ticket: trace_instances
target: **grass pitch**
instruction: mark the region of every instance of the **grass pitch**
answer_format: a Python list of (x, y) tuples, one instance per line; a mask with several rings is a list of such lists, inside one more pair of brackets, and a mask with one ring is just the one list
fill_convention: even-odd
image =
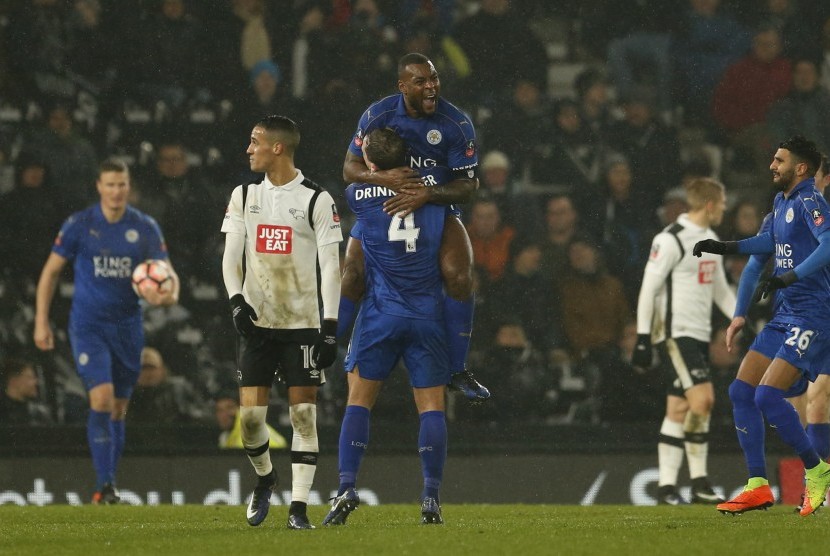
[[(510, 505), (444, 505), (445, 526), (421, 526), (418, 505), (403, 505), (362, 506), (350, 516), (347, 526), (322, 528), (311, 531), (294, 531), (285, 529), (286, 507), (273, 505), (268, 519), (256, 529), (246, 524), (244, 506), (43, 506), (0, 506), (0, 554), (5, 556), (31, 554), (81, 555), (114, 554), (119, 556), (136, 555), (329, 554), (426, 554), (527, 555), (626, 554), (637, 555), (708, 554), (781, 554), (812, 553), (828, 539), (830, 508), (808, 518), (800, 518), (790, 506), (776, 506), (765, 512), (758, 511), (739, 516), (724, 516), (708, 506), (673, 507)], [(311, 506), (308, 516), (319, 525), (328, 507)]]

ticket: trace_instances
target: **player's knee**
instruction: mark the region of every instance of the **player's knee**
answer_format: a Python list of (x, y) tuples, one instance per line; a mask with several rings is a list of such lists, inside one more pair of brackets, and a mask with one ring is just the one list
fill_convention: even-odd
[(712, 395), (700, 397), (690, 404), (689, 409), (690, 409), (690, 413), (698, 415), (707, 415), (711, 414), (714, 404), (714, 396)]
[(316, 437), (316, 405), (311, 403), (298, 403), (290, 406), (289, 411), (290, 419), (294, 433), (305, 438)]
[(253, 439), (265, 424), (265, 412), (266, 408), (257, 406), (255, 407), (240, 407), (240, 420), (241, 434), (243, 439)]
[(743, 381), (736, 379), (729, 385), (728, 394), (733, 406), (747, 406), (755, 404), (755, 396), (756, 388)]

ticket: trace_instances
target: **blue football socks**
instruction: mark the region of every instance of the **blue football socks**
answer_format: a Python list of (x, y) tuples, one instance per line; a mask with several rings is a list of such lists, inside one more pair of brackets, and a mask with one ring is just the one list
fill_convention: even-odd
[(813, 446), (821, 459), (826, 460), (830, 457), (830, 423), (817, 423), (815, 424), (808, 424), (806, 431), (809, 438)]
[(340, 484), (338, 490), (338, 497), (349, 488), (355, 488), (356, 478), (363, 456), (368, 446), (369, 436), (369, 424), (370, 410), (364, 407), (349, 404), (346, 408), (342, 423), (339, 441), (339, 462)]
[(776, 431), (783, 441), (794, 449), (804, 463), (805, 469), (811, 469), (819, 465), (819, 457), (812, 445), (794, 407), (785, 400), (783, 390), (766, 385), (759, 385), (756, 390), (755, 400), (758, 407), (769, 424), (775, 427)]
[(428, 411), (420, 414), (420, 427), (418, 445), (419, 453), (421, 458), (424, 481), (424, 489), (421, 497), (434, 497), (437, 501), (442, 478), (447, 452), (447, 428), (444, 411)]
[(89, 409), (87, 425), (87, 435), (94, 468), (96, 473), (96, 491), (100, 492), (104, 485), (113, 481), (113, 451), (112, 434), (110, 420), (110, 412), (100, 412)]
[(464, 371), (466, 367), (466, 361), (471, 339), (475, 300), (475, 296), (471, 295), (467, 300), (459, 301), (445, 294), (444, 299), (444, 312), (445, 326), (447, 334), (450, 363), (450, 368), (453, 373)]
[(740, 446), (744, 454), (750, 477), (759, 477), (766, 478), (765, 443), (765, 435), (763, 415), (755, 404), (755, 387), (743, 381), (736, 379), (730, 384), (728, 392), (733, 408), (733, 417)]

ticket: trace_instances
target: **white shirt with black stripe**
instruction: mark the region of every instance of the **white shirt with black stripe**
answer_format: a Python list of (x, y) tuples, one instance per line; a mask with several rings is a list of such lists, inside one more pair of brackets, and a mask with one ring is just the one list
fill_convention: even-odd
[[(242, 293), (258, 315), (257, 326), (275, 329), (320, 328), (320, 309), (318, 299), (317, 258), (319, 247), (342, 241), (340, 219), (333, 199), (330, 194), (304, 178), (299, 169), (297, 176), (285, 185), (275, 186), (266, 176), (262, 182), (248, 185), (244, 211), (242, 185), (234, 188), (221, 228), (223, 233), (245, 233), (245, 275)], [(308, 214), (311, 199), (319, 189), (319, 194), (314, 205), (313, 214)]]
[(707, 343), (711, 340), (711, 309), (713, 301), (728, 319), (733, 314), (736, 301), (735, 294), (727, 283), (722, 256), (704, 252), (699, 259), (691, 253), (696, 242), (706, 239), (719, 239), (711, 229), (699, 226), (691, 221), (686, 214), (681, 214), (677, 220), (655, 236), (648, 261), (646, 265), (638, 301), (637, 316), (637, 334), (651, 334), (653, 343), (659, 343), (668, 338), (688, 337)]

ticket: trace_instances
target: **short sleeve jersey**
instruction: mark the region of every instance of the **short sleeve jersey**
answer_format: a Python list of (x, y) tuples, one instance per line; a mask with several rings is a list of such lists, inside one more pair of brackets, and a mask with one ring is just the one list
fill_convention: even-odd
[(65, 221), (54, 242), (52, 251), (72, 262), (74, 271), (74, 291), (70, 319), (76, 323), (112, 323), (141, 318), (139, 300), (132, 288), (131, 279), (133, 269), (141, 262), (147, 259), (168, 259), (168, 254), (160, 228), (153, 218), (129, 206), (120, 220), (113, 223), (107, 222), (99, 203), (74, 214)]
[(668, 226), (654, 238), (645, 272), (655, 274), (664, 282), (655, 299), (655, 308), (651, 330), (653, 341), (660, 342), (667, 338), (689, 337), (704, 342), (709, 342), (711, 338), (711, 315), (715, 284), (727, 285), (721, 256), (705, 253), (699, 258), (692, 254), (693, 247), (699, 240), (719, 238), (710, 228), (703, 228), (690, 221), (683, 213), (675, 223)]
[[(319, 286), (317, 274), (317, 261), (318, 247), (342, 241), (340, 218), (331, 194), (309, 180), (298, 170), (298, 175), (285, 185), (275, 186), (266, 176), (262, 182), (249, 185), (244, 208), (242, 204), (242, 185), (234, 188), (221, 228), (223, 233), (239, 233), (245, 235), (245, 257), (246, 263), (243, 293), (259, 317), (256, 325), (274, 329), (320, 328)], [(316, 196), (312, 212), (311, 203)]]
[[(814, 179), (810, 178), (801, 182), (785, 197), (783, 193), (778, 193), (775, 198), (773, 208), (772, 236), (774, 243), (774, 275), (779, 275), (794, 269), (806, 259), (818, 246), (818, 236), (830, 229), (830, 208), (821, 193), (816, 190)], [(781, 289), (778, 293), (779, 310), (781, 315), (791, 315), (825, 320), (830, 311), (830, 269), (824, 267), (819, 270), (798, 280), (787, 288)]]
[(396, 193), (381, 186), (363, 183), (353, 183), (346, 190), (346, 199), (359, 224), (359, 238), (363, 247), (366, 277), (366, 295), (371, 297), (374, 305), (381, 313), (411, 318), (437, 320), (442, 318), (443, 297), (442, 280), (438, 263), (438, 257), (444, 225), (445, 207), (429, 204), (423, 206), (403, 219), (383, 213), (382, 203)]
[(448, 183), (455, 172), (468, 170), (471, 178), (473, 170), (478, 164), (478, 156), (475, 131), (471, 120), (464, 112), (439, 96), (434, 114), (420, 118), (412, 118), (407, 114), (403, 94), (397, 94), (382, 99), (369, 106), (361, 117), (356, 131), (349, 146), (349, 151), (356, 156), (362, 157), (363, 138), (374, 129), (383, 128), (391, 128), (401, 136), (409, 147), (408, 157), (410, 166), (417, 170), (432, 168), (431, 173), (434, 177), (436, 183), (426, 183), (430, 185)]

